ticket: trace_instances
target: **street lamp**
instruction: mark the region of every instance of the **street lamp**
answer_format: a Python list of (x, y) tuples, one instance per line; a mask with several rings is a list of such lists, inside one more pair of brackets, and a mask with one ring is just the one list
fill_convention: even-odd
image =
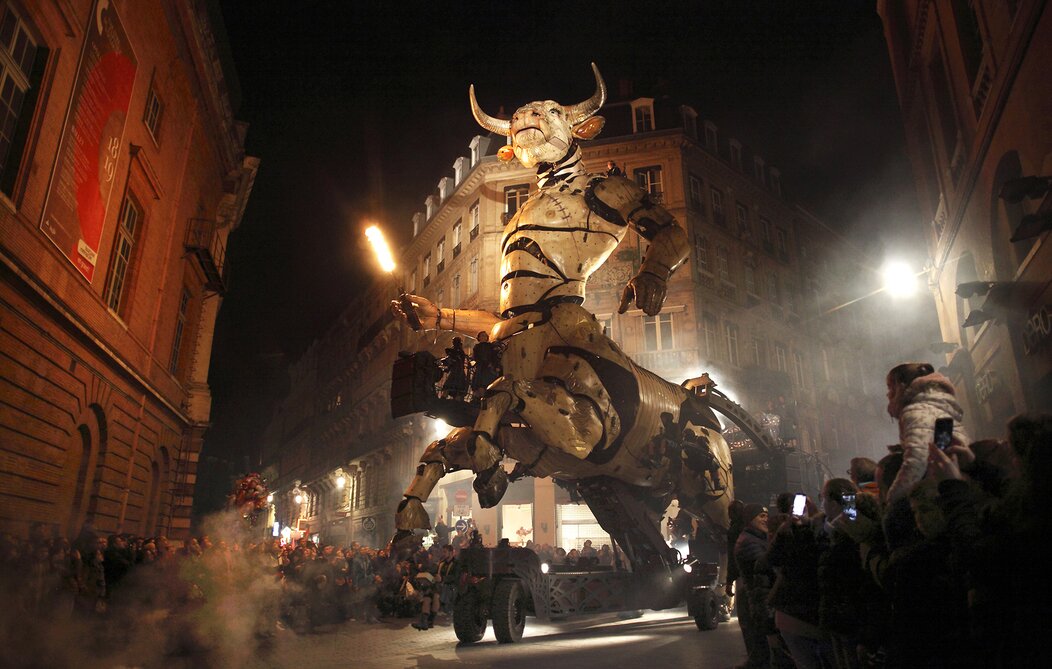
[(346, 482), (346, 480), (344, 476), (341, 475), (337, 477), (335, 482), (338, 489), (344, 489)]
[(913, 272), (905, 262), (899, 261), (889, 261), (884, 266), (882, 273), (884, 282), (883, 287), (886, 292), (893, 297), (909, 297), (916, 293), (917, 287), (917, 273)]

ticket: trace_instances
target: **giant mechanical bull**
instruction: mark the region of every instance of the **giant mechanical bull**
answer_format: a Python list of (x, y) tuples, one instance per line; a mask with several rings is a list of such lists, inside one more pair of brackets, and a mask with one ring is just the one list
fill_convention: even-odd
[[(441, 307), (420, 296), (407, 296), (423, 327), (472, 335), (483, 330), (505, 346), (502, 376), (488, 387), (483, 405), (473, 425), (458, 428), (426, 448), (415, 477), (397, 511), (396, 526), (402, 536), (431, 525), (423, 504), (446, 472), (469, 467), (476, 475), (473, 486), (483, 508), (498, 504), (509, 482), (502, 461), (506, 455), (517, 462), (517, 472), (575, 482), (608, 477), (643, 500), (679, 498), (680, 507), (720, 535), (728, 524), (728, 506), (732, 496), (730, 451), (719, 432), (719, 424), (702, 400), (705, 392), (672, 384), (638, 366), (608, 338), (594, 316), (583, 308), (587, 278), (608, 258), (631, 228), (650, 243), (639, 271), (625, 286), (618, 313), (634, 305), (651, 316), (661, 311), (671, 273), (689, 257), (686, 235), (671, 215), (634, 182), (621, 176), (585, 172), (579, 141), (595, 138), (605, 120), (597, 114), (607, 95), (598, 67), (592, 64), (597, 89), (591, 98), (569, 107), (550, 100), (532, 102), (517, 109), (509, 121), (491, 117), (479, 108), (472, 85), (469, 94), (473, 116), (484, 129), (507, 137), (511, 151), (524, 167), (537, 167), (537, 187), (503, 229), (499, 313)], [(391, 305), (397, 314), (406, 317), (406, 299)]]

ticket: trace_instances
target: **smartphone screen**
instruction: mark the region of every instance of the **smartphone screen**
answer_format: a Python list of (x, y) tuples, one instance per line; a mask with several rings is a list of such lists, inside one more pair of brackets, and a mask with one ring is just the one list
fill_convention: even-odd
[(952, 441), (953, 425), (953, 418), (940, 418), (935, 421), (934, 430), (934, 442), (936, 447), (940, 450), (945, 451), (950, 445)]
[(856, 498), (855, 494), (845, 494), (842, 501), (843, 513), (849, 520), (853, 521), (857, 519), (857, 513)]
[(806, 507), (806, 496), (802, 494), (796, 494), (794, 498), (792, 513), (794, 516), (801, 517), (805, 515)]

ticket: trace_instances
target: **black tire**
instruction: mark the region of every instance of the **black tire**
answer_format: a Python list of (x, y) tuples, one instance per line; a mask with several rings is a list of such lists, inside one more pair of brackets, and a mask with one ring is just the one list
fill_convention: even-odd
[(454, 604), (453, 619), (453, 625), (456, 636), (463, 643), (468, 644), (480, 641), (486, 632), (488, 621), (480, 605), (478, 593), (473, 590), (459, 594)]
[(513, 643), (521, 640), (525, 625), (526, 613), (526, 594), (520, 581), (516, 579), (505, 579), (498, 583), (493, 596), (492, 611), (494, 633), (499, 643)]
[(707, 592), (700, 596), (701, 601), (694, 618), (697, 628), (702, 631), (710, 631), (716, 629), (720, 621), (720, 608), (718, 599), (711, 592)]

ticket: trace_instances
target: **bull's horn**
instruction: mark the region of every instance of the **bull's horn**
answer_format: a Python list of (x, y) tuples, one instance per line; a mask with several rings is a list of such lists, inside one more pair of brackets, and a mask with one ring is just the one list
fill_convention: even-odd
[(606, 88), (601, 75), (595, 63), (591, 63), (596, 81), (596, 91), (591, 98), (585, 101), (569, 107), (565, 107), (567, 120), (572, 126), (582, 122), (597, 113), (605, 102), (606, 98)]
[(491, 132), (507, 136), (510, 131), (510, 121), (496, 118), (488, 115), (481, 109), (476, 99), (473, 84), (469, 88), (469, 95), (472, 112), (475, 119), (483, 128)]

